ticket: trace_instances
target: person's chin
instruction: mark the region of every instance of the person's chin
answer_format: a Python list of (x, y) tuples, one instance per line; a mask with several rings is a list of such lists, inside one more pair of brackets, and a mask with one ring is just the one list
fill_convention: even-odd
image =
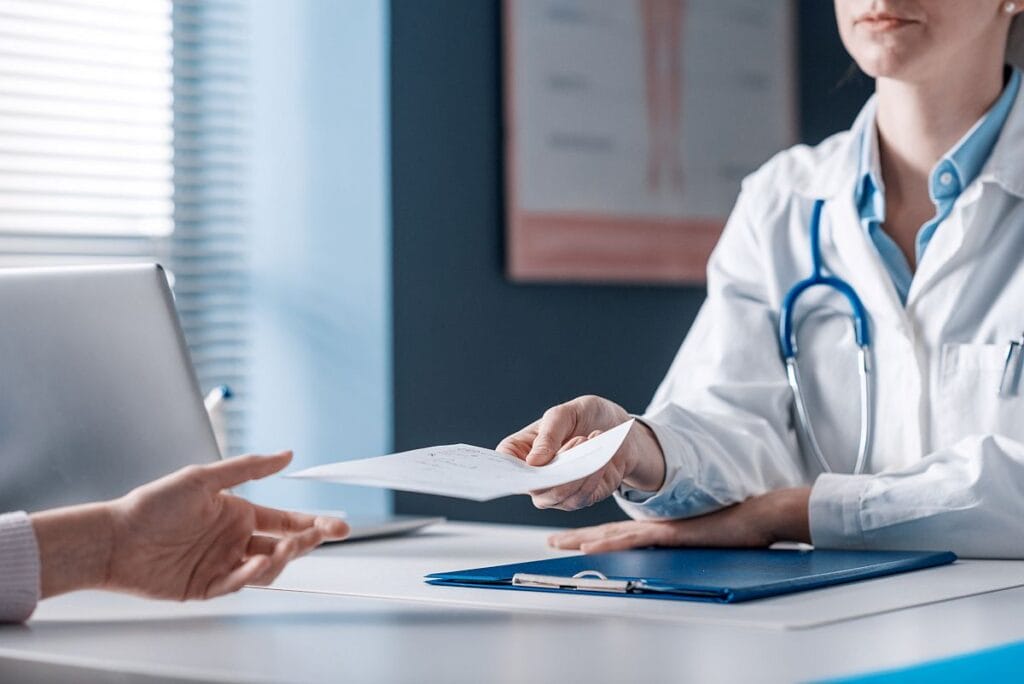
[(873, 78), (885, 78), (897, 80), (913, 80), (914, 66), (914, 60), (910, 58), (913, 51), (898, 47), (879, 45), (873, 45), (859, 52), (856, 59), (857, 64), (864, 73)]

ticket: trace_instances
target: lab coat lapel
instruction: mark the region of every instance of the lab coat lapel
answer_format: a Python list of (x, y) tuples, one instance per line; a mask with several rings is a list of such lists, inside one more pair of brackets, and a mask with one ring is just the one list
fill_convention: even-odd
[(872, 96), (864, 106), (848, 133), (818, 164), (813, 165), (814, 171), (794, 179), (795, 194), (806, 209), (805, 221), (809, 221), (812, 202), (817, 199), (826, 199), (822, 221), (822, 242), (823, 258), (827, 270), (845, 280), (855, 289), (869, 315), (869, 322), (888, 325), (907, 334), (908, 318), (890, 275), (870, 238), (861, 224), (854, 200), (862, 132), (873, 123), (876, 109), (876, 97)]
[(831, 254), (826, 255), (825, 260), (833, 273), (850, 283), (859, 295), (872, 320), (879, 322), (886, 321), (902, 329), (906, 319), (903, 307), (891, 278), (878, 253), (860, 222), (853, 200), (854, 190), (852, 181), (826, 204), (826, 233)]
[[(902, 462), (908, 465), (922, 453), (923, 436), (920, 410), (921, 386), (916, 364), (912, 356), (906, 356), (906, 350), (916, 348), (915, 329), (877, 250), (861, 224), (852, 197), (852, 184), (849, 194), (840, 195), (831, 202), (829, 235), (834, 254), (827, 257), (835, 273), (849, 283), (857, 291), (868, 314), (872, 344), (875, 389), (873, 453), (885, 452), (888, 462)], [(909, 344), (895, 342), (901, 338)], [(875, 466), (869, 460), (869, 468)]]
[(946, 273), (947, 268), (962, 249), (974, 249), (987, 239), (996, 226), (990, 213), (996, 188), (1019, 197), (1024, 196), (1024, 165), (1020, 164), (1024, 156), (1024, 88), (1021, 88), (996, 144), (978, 177), (962, 193), (949, 217), (941, 224), (930, 242), (914, 276), (908, 296), (907, 309), (913, 309), (915, 305)]
[[(952, 212), (940, 225), (929, 242), (928, 247), (920, 261), (913, 276), (907, 299), (906, 310), (913, 310), (920, 299), (935, 283), (939, 281), (953, 258), (960, 250), (964, 243), (965, 227), (965, 213), (964, 204), (970, 204), (973, 200), (968, 199), (965, 192)], [(975, 183), (967, 190), (976, 195), (977, 188)]]
[(815, 168), (815, 173), (795, 180), (796, 193), (807, 208), (808, 222), (813, 199), (826, 199), (822, 221), (823, 257), (827, 269), (853, 286), (868, 312), (870, 319), (895, 323), (900, 330), (905, 328), (906, 318), (903, 307), (889, 274), (872, 242), (861, 224), (854, 200), (856, 179), (860, 149), (859, 142), (862, 131), (874, 121), (876, 97), (872, 96), (862, 109), (845, 140)]

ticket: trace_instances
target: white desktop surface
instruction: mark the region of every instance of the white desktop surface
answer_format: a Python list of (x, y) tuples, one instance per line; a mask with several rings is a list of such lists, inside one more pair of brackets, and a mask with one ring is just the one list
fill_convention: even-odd
[[(0, 681), (119, 681), (187, 679), (212, 681), (519, 682), (803, 681), (904, 666), (1024, 639), (1024, 588), (1013, 588), (795, 631), (652, 620), (637, 617), (515, 610), (506, 607), (457, 605), (396, 598), (374, 598), (252, 589), (206, 603), (175, 604), (95, 592), (75, 594), (45, 601), (28, 625), (0, 626)], [(524, 559), (500, 552), (502, 535), (542, 542), (548, 530), (458, 524), (434, 528), (438, 544), (447, 533), (477, 534), (478, 544), (472, 558), (451, 557), (440, 570), (468, 567), (492, 551), (494, 564)], [(354, 543), (349, 549), (353, 557), (375, 554), (374, 545), (399, 544), (398, 539)], [(514, 593), (479, 590), (481, 594)]]
[(952, 565), (730, 605), (704, 602), (644, 599), (543, 592), (517, 591), (429, 585), (423, 579), (426, 574), (578, 554), (547, 548), (545, 540), (552, 530), (519, 526), (494, 527), (468, 523), (451, 523), (412, 537), (376, 544), (338, 544), (293, 562), (272, 586), (277, 589), (475, 607), (487, 607), (508, 611), (646, 619), (675, 623), (711, 624), (772, 629), (798, 629), (1024, 585), (1024, 562), (961, 560)]

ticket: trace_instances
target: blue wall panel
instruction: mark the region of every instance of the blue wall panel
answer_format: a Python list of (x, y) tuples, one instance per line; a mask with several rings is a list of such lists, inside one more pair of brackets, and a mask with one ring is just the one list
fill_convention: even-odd
[[(387, 125), (387, 4), (376, 0), (256, 0), (252, 5), (253, 178), (254, 348), (250, 442), (260, 449), (295, 448), (295, 467), (387, 452), (392, 444), (390, 261)], [(361, 515), (389, 511), (391, 495), (382, 491), (275, 479), (250, 488), (252, 496), (282, 505), (341, 509)]]

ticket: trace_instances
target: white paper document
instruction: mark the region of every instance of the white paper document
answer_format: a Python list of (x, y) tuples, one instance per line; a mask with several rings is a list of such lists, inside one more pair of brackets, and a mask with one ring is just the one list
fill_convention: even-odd
[(515, 457), (488, 449), (464, 444), (430, 447), (367, 459), (341, 462), (318, 466), (287, 475), (289, 477), (378, 487), (482, 501), (557, 486), (583, 478), (597, 471), (609, 461), (621, 445), (634, 422), (630, 420), (561, 454), (546, 466), (532, 466)]

